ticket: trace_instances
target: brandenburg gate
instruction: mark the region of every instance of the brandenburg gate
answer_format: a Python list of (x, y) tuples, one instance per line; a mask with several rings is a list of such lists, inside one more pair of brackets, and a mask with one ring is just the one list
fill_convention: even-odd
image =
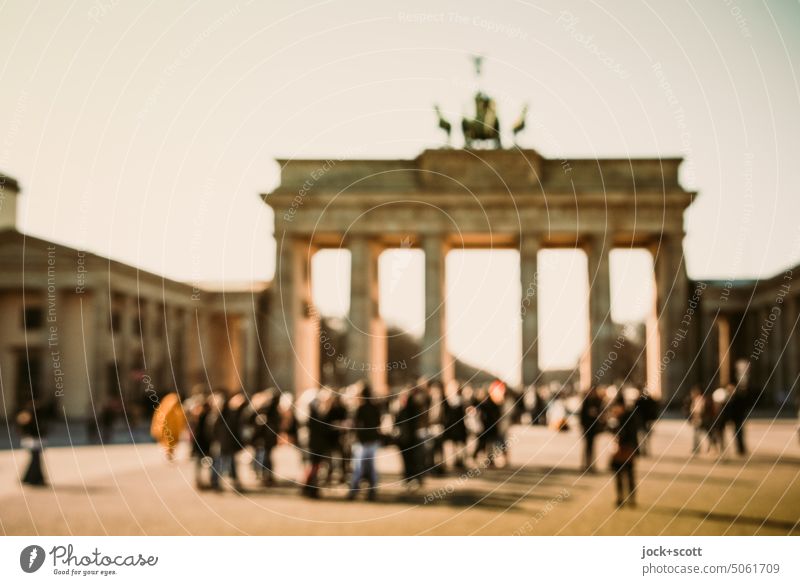
[(368, 378), (378, 391), (386, 389), (387, 334), (378, 309), (378, 257), (383, 249), (412, 246), (423, 250), (425, 258), (425, 326), (421, 349), (421, 375), (446, 381), (453, 377), (453, 361), (447, 351), (446, 329), (445, 256), (449, 250), (479, 248), (511, 248), (519, 251), (523, 305), (521, 370), (524, 385), (536, 383), (540, 373), (538, 359), (537, 256), (545, 248), (574, 248), (584, 250), (588, 261), (590, 347), (580, 373), (583, 385), (600, 380), (602, 365), (614, 356), (615, 331), (611, 319), (609, 255), (613, 248), (644, 248), (652, 252), (656, 295), (647, 329), (647, 388), (668, 401), (685, 383), (688, 364), (683, 331), (689, 286), (683, 259), (684, 211), (695, 195), (678, 184), (679, 158), (548, 160), (532, 149), (427, 149), (413, 160), (280, 160), (281, 184), (262, 198), (274, 211), (277, 255), (268, 329), (268, 365), (273, 383), (282, 389), (298, 391), (319, 385), (319, 320), (311, 298), (311, 258), (322, 248), (346, 248), (351, 254), (350, 304), (346, 348), (338, 358), (347, 362), (349, 380)]

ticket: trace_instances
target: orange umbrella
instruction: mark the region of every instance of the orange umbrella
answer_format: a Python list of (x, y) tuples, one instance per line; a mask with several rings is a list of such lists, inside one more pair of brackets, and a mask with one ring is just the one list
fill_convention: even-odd
[(151, 425), (151, 435), (155, 440), (161, 444), (168, 459), (172, 459), (174, 455), (174, 450), (177, 445), (181, 435), (185, 429), (187, 424), (186, 418), (178, 394), (173, 392), (166, 395), (162, 398), (154, 414)]

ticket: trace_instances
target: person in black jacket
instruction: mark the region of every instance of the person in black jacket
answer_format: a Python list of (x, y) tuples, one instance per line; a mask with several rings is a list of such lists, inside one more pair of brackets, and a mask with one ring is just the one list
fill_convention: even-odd
[(456, 469), (465, 469), (464, 452), (468, 436), (465, 420), (466, 412), (466, 407), (463, 394), (463, 388), (454, 383), (445, 400), (444, 407), (444, 436), (445, 440), (451, 443), (454, 456)]
[(726, 406), (726, 418), (731, 422), (736, 443), (737, 449), (737, 453), (741, 456), (748, 454), (745, 441), (745, 423), (750, 407), (749, 401), (745, 389), (737, 385), (729, 384), (727, 388), (730, 397)]
[(423, 482), (424, 460), (424, 443), (421, 434), (422, 418), (424, 414), (424, 405), (425, 401), (424, 390), (418, 386), (414, 386), (405, 397), (405, 402), (396, 416), (395, 425), (397, 436), (397, 444), (402, 456), (404, 469), (403, 474), (404, 482), (407, 487), (421, 487)]
[(593, 385), (588, 391), (582, 403), (580, 413), (580, 420), (583, 431), (584, 446), (583, 459), (583, 470), (590, 473), (594, 471), (595, 452), (594, 447), (596, 437), (602, 430), (603, 401), (598, 387)]
[(353, 472), (348, 499), (355, 499), (362, 479), (366, 479), (369, 485), (367, 496), (369, 500), (375, 500), (377, 493), (378, 476), (375, 459), (380, 443), (380, 431), (381, 413), (373, 398), (370, 386), (365, 384), (360, 397), (360, 403), (355, 412), (353, 420), (353, 424), (356, 440), (353, 449)]
[[(212, 450), (214, 454), (213, 472), (211, 482), (212, 489), (220, 489), (220, 478), (226, 474), (230, 477), (234, 490), (239, 492), (244, 491), (239, 481), (236, 462), (236, 455), (242, 449), (241, 424), (241, 411), (247, 401), (243, 393), (237, 392), (226, 398), (221, 406), (216, 406), (219, 410), (213, 424), (213, 439)], [(229, 394), (223, 391), (219, 393), (224, 397)]]
[[(503, 448), (502, 438), (499, 426), (502, 415), (502, 410), (490, 392), (486, 392), (483, 396), (477, 403), (475, 407), (478, 414), (482, 429), (481, 433), (478, 436), (476, 445), (473, 455), (473, 460), (479, 465), (485, 465), (489, 467), (495, 467), (494, 461), (497, 455)], [(479, 463), (479, 457), (482, 453), (485, 454), (485, 459)]]
[(29, 400), (16, 415), (16, 420), (21, 437), (21, 446), (30, 452), (30, 460), (22, 479), (23, 483), (34, 486), (46, 486), (46, 482), (42, 466), (42, 454), (48, 429), (48, 420), (52, 413), (49, 408), (44, 408), (40, 401)]
[(627, 408), (620, 396), (611, 407), (611, 416), (610, 427), (614, 431), (616, 440), (616, 447), (612, 456), (611, 467), (615, 475), (616, 483), (617, 507), (621, 507), (626, 503), (632, 507), (636, 506), (635, 495), (636, 491), (634, 462), (637, 456), (639, 431), (638, 424), (638, 418), (634, 407)]
[(331, 391), (325, 387), (316, 392), (315, 396), (309, 405), (307, 428), (308, 434), (308, 447), (307, 451), (308, 467), (302, 490), (303, 495), (315, 499), (320, 497), (319, 478), (319, 473), (322, 463), (328, 460), (330, 455), (330, 421), (329, 416), (332, 403)]
[(283, 414), (280, 403), (281, 399), (281, 392), (274, 388), (267, 390), (268, 396), (265, 403), (258, 408), (255, 419), (255, 425), (253, 441), (257, 448), (258, 457), (257, 462), (257, 474), (260, 478), (263, 486), (268, 487), (274, 485), (274, 473), (272, 455), (273, 451), (278, 444), (280, 435), (283, 429)]

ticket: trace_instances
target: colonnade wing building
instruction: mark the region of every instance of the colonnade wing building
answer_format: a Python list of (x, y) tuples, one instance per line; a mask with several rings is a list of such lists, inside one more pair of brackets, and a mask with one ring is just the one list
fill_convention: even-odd
[(264, 376), (259, 370), (262, 342), (258, 338), (258, 320), (264, 317), (267, 285), (260, 283), (229, 292), (182, 283), (68, 246), (21, 234), (16, 228), (16, 201), (20, 188), (12, 178), (3, 176), (1, 181), (3, 200), (0, 210), (0, 381), (2, 385), (2, 418), (12, 419), (17, 409), (32, 397), (47, 402), (54, 398), (56, 404), (69, 418), (82, 419), (100, 410), (108, 400), (119, 396), (129, 416), (145, 413), (166, 392), (176, 390), (185, 395), (195, 383), (206, 383), (219, 388), (255, 387)]

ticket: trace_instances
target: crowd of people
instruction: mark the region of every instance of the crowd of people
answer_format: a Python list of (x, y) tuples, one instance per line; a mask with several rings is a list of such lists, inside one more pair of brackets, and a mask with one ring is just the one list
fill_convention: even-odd
[[(375, 499), (378, 486), (378, 474), (375, 462), (379, 447), (396, 444), (402, 459), (402, 481), (409, 490), (419, 490), (428, 475), (444, 475), (449, 468), (465, 469), (469, 462), (483, 461), (489, 468), (504, 463), (508, 458), (507, 431), (513, 419), (517, 401), (500, 381), (478, 388), (454, 383), (445, 386), (435, 381), (420, 383), (391, 395), (377, 396), (366, 382), (339, 389), (323, 388), (309, 390), (296, 398), (272, 388), (248, 397), (242, 392), (196, 390), (184, 403), (196, 465), (196, 482), (200, 489), (222, 489), (221, 479), (226, 476), (235, 490), (243, 488), (235, 463), (237, 453), (245, 448), (251, 450), (254, 472), (264, 487), (274, 485), (276, 476), (272, 453), (279, 444), (291, 444), (299, 449), (305, 464), (301, 492), (312, 499), (320, 497), (322, 488), (334, 484), (347, 484), (349, 497), (354, 498), (363, 491), (368, 499)], [(159, 433), (162, 438), (176, 435), (180, 429)], [(175, 447), (166, 439), (168, 454)]]
[[(244, 491), (237, 462), (240, 451), (249, 450), (253, 473), (264, 488), (276, 485), (275, 448), (282, 444), (295, 445), (304, 462), (304, 474), (298, 485), (303, 495), (318, 499), (329, 485), (346, 485), (349, 498), (375, 499), (379, 484), (377, 458), (380, 447), (395, 445), (402, 460), (402, 482), (410, 492), (420, 490), (428, 477), (471, 468), (504, 466), (509, 457), (508, 431), (512, 424), (544, 425), (558, 432), (569, 431), (571, 420), (578, 420), (583, 442), (582, 472), (596, 472), (596, 438), (602, 433), (609, 433), (614, 441), (609, 465), (615, 476), (618, 506), (636, 504), (635, 460), (648, 454), (653, 425), (662, 408), (648, 393), (633, 386), (594, 386), (582, 394), (569, 385), (530, 387), (518, 394), (499, 381), (479, 386), (425, 380), (387, 395), (376, 395), (366, 382), (336, 389), (326, 387), (311, 389), (296, 397), (273, 388), (252, 394), (198, 387), (183, 401), (176, 392), (159, 397), (152, 419), (151, 433), (171, 460), (183, 436), (189, 436), (198, 489), (223, 490), (227, 482), (233, 490)], [(721, 455), (726, 451), (725, 429), (731, 427), (738, 454), (746, 455), (745, 422), (752, 406), (745, 391), (732, 385), (708, 393), (693, 387), (685, 403), (685, 413), (693, 429), (693, 453), (698, 454), (705, 443), (706, 450)], [(41, 459), (48, 416), (46, 408), (28, 402), (16, 416), (23, 446), (31, 451), (31, 461), (22, 481), (42, 486), (45, 482)], [(103, 416), (97, 419), (100, 441), (111, 432)]]

